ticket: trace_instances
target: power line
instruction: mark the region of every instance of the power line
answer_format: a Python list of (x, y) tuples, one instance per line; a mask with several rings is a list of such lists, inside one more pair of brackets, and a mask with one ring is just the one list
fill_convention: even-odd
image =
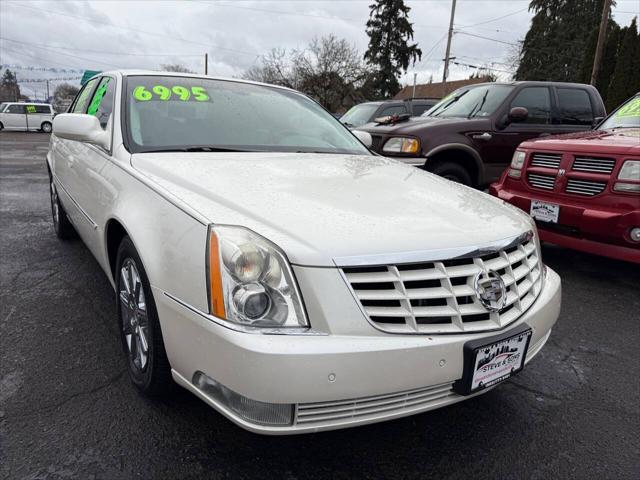
[[(79, 56), (67, 53), (59, 52), (48, 47), (42, 47), (36, 46), (35, 48), (41, 49), (52, 52), (58, 55), (62, 55), (94, 63), (98, 63), (116, 68), (120, 68), (120, 65), (117, 65), (102, 61)], [(8, 41), (14, 42), (20, 44), (25, 44), (30, 45), (26, 42), (22, 42), (13, 40)], [(0, 39), (4, 40), (8, 40), (7, 38), (0, 37)]]
[(173, 56), (192, 57), (201, 57), (201, 54), (186, 54), (182, 53), (168, 54), (155, 54), (120, 52), (107, 52), (100, 50), (85, 49), (73, 47), (67, 47), (45, 44), (33, 43), (12, 39), (5, 37), (0, 37), (0, 39), (32, 46), (66, 50), (79, 51), (91, 53), (98, 53), (102, 55), (114, 55), (131, 56), (154, 57), (169, 57)]
[(460, 27), (465, 28), (474, 27), (476, 26), (494, 22), (517, 14), (525, 11), (529, 9), (528, 8), (528, 7), (521, 9), (520, 9), (516, 11), (494, 18), (484, 21), (470, 25), (463, 25)]
[(517, 46), (517, 44), (515, 43), (507, 42), (500, 40), (480, 35), (470, 33), (459, 30), (456, 30), (455, 33), (469, 36), (474, 37), (499, 43), (512, 46)]

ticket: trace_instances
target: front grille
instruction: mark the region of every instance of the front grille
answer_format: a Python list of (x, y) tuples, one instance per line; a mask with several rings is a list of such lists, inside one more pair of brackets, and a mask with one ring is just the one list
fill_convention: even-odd
[(576, 194), (586, 196), (594, 196), (599, 194), (603, 192), (606, 187), (607, 183), (606, 182), (590, 181), (573, 179), (569, 179), (565, 191), (568, 193)]
[[(498, 329), (516, 320), (533, 302), (539, 293), (541, 284), (541, 267), (534, 239), (529, 239), (513, 247), (475, 257), (420, 263), (358, 267), (343, 267), (343, 272), (363, 310), (373, 324), (382, 331), (393, 333), (449, 333)], [(500, 275), (507, 288), (507, 300), (505, 308), (500, 312), (489, 312), (478, 300), (474, 286), (475, 277), (483, 270), (494, 270)]]
[(613, 170), (615, 166), (615, 160), (610, 158), (604, 158), (581, 156), (576, 156), (573, 163), (572, 168), (573, 171), (578, 171), (594, 173), (610, 174)]
[(398, 412), (408, 411), (423, 408), (434, 407), (457, 395), (452, 391), (452, 382), (438, 385), (404, 392), (366, 397), (356, 399), (311, 403), (302, 403), (297, 405), (296, 418), (296, 425), (304, 425), (330, 422), (338, 420), (343, 421), (350, 419), (364, 419), (382, 414), (387, 415), (392, 415)]
[(381, 143), (383, 138), (379, 135), (372, 135), (372, 143), (371, 150), (372, 150), (378, 153), (380, 152)]
[(559, 168), (562, 158), (562, 154), (552, 153), (543, 153), (537, 152), (532, 154), (532, 159), (529, 166), (553, 168)]
[(556, 177), (554, 176), (538, 174), (530, 173), (528, 175), (528, 181), (531, 186), (536, 188), (548, 190), (553, 190), (555, 185), (555, 181)]

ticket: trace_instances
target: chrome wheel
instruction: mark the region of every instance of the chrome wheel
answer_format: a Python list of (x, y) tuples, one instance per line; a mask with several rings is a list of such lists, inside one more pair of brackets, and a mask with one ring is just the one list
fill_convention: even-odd
[(53, 179), (50, 179), (50, 189), (51, 203), (53, 220), (56, 227), (58, 229), (60, 214), (57, 191), (54, 184)]
[(52, 125), (50, 123), (46, 122), (47, 123), (43, 123), (41, 127), (42, 132), (47, 133), (51, 133), (52, 129)]
[(126, 258), (122, 265), (120, 272), (120, 286), (119, 297), (122, 319), (122, 328), (131, 363), (140, 373), (146, 369), (149, 356), (149, 326), (147, 308), (141, 278), (135, 263), (131, 258)]

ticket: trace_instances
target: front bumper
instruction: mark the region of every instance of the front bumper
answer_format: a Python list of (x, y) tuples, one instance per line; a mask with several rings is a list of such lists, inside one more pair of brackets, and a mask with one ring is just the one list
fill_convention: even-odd
[(490, 188), (489, 193), (529, 213), (533, 198), (555, 204), (560, 206), (560, 221), (559, 225), (537, 222), (540, 240), (584, 252), (636, 263), (640, 263), (640, 243), (632, 242), (629, 238), (629, 232), (632, 228), (640, 227), (640, 209), (630, 210), (617, 210), (604, 207), (596, 204), (588, 206), (544, 193), (531, 194), (503, 187), (500, 183), (493, 183)]
[[(215, 323), (158, 290), (154, 289), (164, 339), (175, 380), (240, 426), (254, 432), (269, 434), (290, 434), (343, 428), (397, 418), (441, 407), (469, 398), (452, 393), (451, 385), (463, 376), (463, 345), (468, 341), (493, 336), (500, 332), (440, 335), (408, 335), (386, 334), (372, 330), (370, 334), (265, 335), (238, 332)], [(293, 426), (271, 427), (248, 422), (196, 387), (190, 380), (198, 370), (245, 397), (263, 402), (296, 404)], [(526, 322), (533, 331), (527, 362), (539, 351), (546, 341), (559, 315), (561, 291), (560, 278), (549, 268), (541, 293), (531, 308), (505, 330)], [(317, 308), (309, 302), (306, 307), (311, 310)], [(309, 311), (313, 326), (314, 311)]]

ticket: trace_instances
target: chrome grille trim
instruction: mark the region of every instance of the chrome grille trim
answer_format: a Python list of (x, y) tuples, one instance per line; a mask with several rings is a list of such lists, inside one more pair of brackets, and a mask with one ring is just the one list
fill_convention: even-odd
[(536, 152), (532, 154), (530, 166), (553, 168), (557, 169), (560, 165), (562, 158), (562, 154), (554, 153), (546, 153)]
[(605, 190), (607, 183), (605, 182), (590, 181), (573, 179), (569, 179), (565, 191), (569, 193), (587, 196), (593, 196), (597, 195), (601, 193)]
[[(475, 332), (500, 329), (514, 321), (532, 305), (541, 288), (542, 270), (535, 240), (529, 231), (526, 236), (519, 236), (519, 243), (501, 248), (477, 250), (477, 255), (419, 262), (370, 266), (342, 267), (341, 271), (365, 315), (376, 328), (384, 332), (410, 334)], [(474, 282), (476, 275), (483, 270), (494, 270), (499, 273), (507, 289), (507, 304), (501, 312), (489, 312), (482, 306), (475, 293)]]
[(553, 190), (555, 186), (555, 182), (556, 176), (544, 175), (540, 174), (528, 173), (528, 181), (531, 186), (537, 188), (549, 190)]
[(354, 399), (312, 403), (302, 403), (297, 405), (296, 412), (296, 425), (304, 425), (329, 422), (337, 420), (344, 421), (348, 419), (355, 419), (382, 414), (386, 416), (411, 409), (424, 408), (437, 404), (457, 396), (452, 389), (453, 383), (442, 384), (403, 392), (365, 397)]
[(572, 166), (572, 170), (593, 173), (599, 173), (608, 174), (612, 173), (616, 163), (615, 159), (583, 156), (575, 156)]

